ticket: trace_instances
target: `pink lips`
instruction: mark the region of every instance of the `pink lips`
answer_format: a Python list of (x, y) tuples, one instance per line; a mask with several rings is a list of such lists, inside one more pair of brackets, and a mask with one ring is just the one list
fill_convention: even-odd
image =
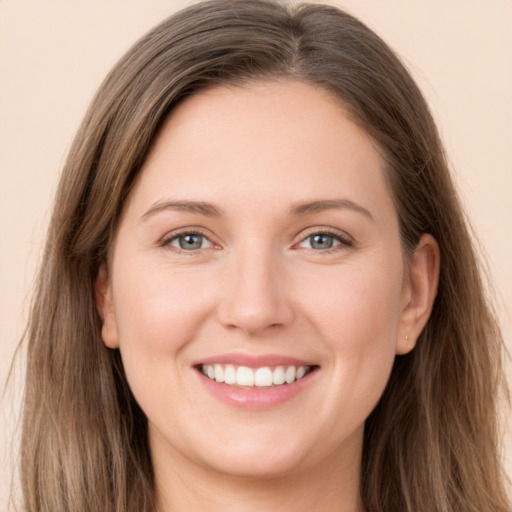
[(280, 355), (275, 355), (271, 354), (267, 355), (251, 355), (239, 353), (234, 353), (230, 354), (224, 354), (207, 358), (193, 363), (193, 366), (198, 366), (203, 364), (207, 365), (212, 364), (231, 364), (237, 366), (245, 366), (251, 368), (255, 368), (267, 366), (271, 367), (278, 366), (313, 366), (313, 363), (298, 359)]
[[(275, 407), (295, 397), (313, 381), (317, 374), (318, 366), (307, 361), (280, 355), (251, 355), (235, 353), (215, 356), (203, 359), (193, 364), (197, 370), (196, 374), (208, 393), (218, 400), (232, 407), (248, 410), (263, 410)], [(312, 371), (302, 378), (291, 383), (264, 388), (244, 387), (217, 382), (200, 373), (202, 365), (213, 365), (215, 364), (242, 366), (253, 368), (284, 366), (304, 366), (313, 367)]]

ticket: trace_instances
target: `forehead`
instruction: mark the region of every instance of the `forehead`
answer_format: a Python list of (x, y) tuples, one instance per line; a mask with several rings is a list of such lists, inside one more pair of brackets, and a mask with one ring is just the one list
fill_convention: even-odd
[(350, 194), (362, 201), (375, 202), (375, 195), (389, 195), (384, 174), (384, 163), (372, 139), (352, 121), (337, 99), (321, 88), (294, 82), (253, 83), (243, 87), (216, 87), (192, 96), (177, 107), (165, 122), (157, 137), (142, 169), (136, 188), (138, 194), (146, 196), (146, 201), (155, 200), (154, 194), (180, 194), (193, 199), (231, 201), (234, 194), (239, 198), (252, 201), (261, 196), (268, 201), (273, 198), (289, 202)]

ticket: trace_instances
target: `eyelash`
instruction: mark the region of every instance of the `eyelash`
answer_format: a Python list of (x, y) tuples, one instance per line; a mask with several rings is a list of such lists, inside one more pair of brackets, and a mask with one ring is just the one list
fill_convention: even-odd
[[(324, 249), (304, 248), (310, 251), (317, 253), (321, 253), (328, 254), (354, 246), (354, 242), (352, 238), (347, 235), (336, 230), (326, 229), (317, 229), (310, 230), (297, 244), (292, 247), (296, 247), (315, 236), (327, 236), (332, 238), (339, 243), (329, 248)], [(189, 249), (179, 248), (171, 245), (172, 242), (184, 236), (198, 236), (208, 241), (213, 246), (219, 246), (210, 240), (209, 236), (199, 229), (185, 229), (178, 232), (174, 232), (167, 235), (160, 240), (159, 245), (165, 248), (169, 248), (178, 252), (191, 254), (195, 254), (207, 248)]]
[(332, 238), (339, 243), (329, 248), (323, 249), (305, 248), (308, 250), (317, 253), (329, 254), (335, 252), (349, 248), (354, 246), (354, 240), (346, 234), (339, 231), (326, 228), (322, 229), (317, 228), (312, 230), (304, 236), (298, 244), (294, 244), (297, 246), (316, 236), (327, 236)]
[(210, 237), (199, 229), (185, 229), (178, 232), (174, 232), (167, 235), (163, 237), (159, 243), (160, 247), (168, 248), (175, 251), (183, 253), (194, 254), (205, 249), (206, 248), (192, 249), (185, 249), (177, 247), (172, 246), (171, 243), (181, 237), (188, 236), (197, 236), (202, 238), (206, 240), (215, 247), (216, 244), (210, 240)]

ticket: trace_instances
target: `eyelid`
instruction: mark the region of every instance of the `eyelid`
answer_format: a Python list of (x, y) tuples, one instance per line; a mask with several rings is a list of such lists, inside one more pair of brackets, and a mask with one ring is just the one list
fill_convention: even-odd
[(296, 247), (303, 242), (308, 238), (314, 235), (318, 235), (322, 234), (331, 236), (340, 242), (340, 243), (332, 248), (328, 249), (320, 250), (313, 250), (316, 252), (327, 252), (335, 250), (339, 247), (345, 248), (353, 246), (355, 242), (353, 238), (350, 235), (343, 231), (338, 229), (324, 226), (316, 226), (308, 229), (300, 233), (300, 237), (298, 241), (293, 245)]
[[(187, 226), (189, 227), (180, 228), (167, 233), (157, 241), (158, 246), (166, 248), (171, 248), (179, 252), (189, 253), (196, 253), (206, 249), (213, 248), (220, 248), (220, 245), (216, 242), (212, 240), (212, 235), (202, 228), (193, 226)], [(193, 250), (186, 250), (175, 247), (170, 245), (170, 242), (179, 237), (186, 235), (197, 235), (202, 237), (206, 239), (211, 245), (211, 247), (204, 248)]]
[[(293, 244), (294, 248), (311, 236), (318, 234), (322, 234), (331, 236), (341, 243), (330, 249), (318, 250), (313, 250), (316, 252), (327, 252), (335, 250), (340, 246), (343, 248), (354, 246), (354, 239), (344, 231), (335, 228), (324, 226), (314, 226), (303, 231), (296, 237), (299, 240)], [(170, 242), (179, 237), (187, 234), (194, 235), (198, 235), (204, 237), (211, 244), (211, 248), (220, 249), (221, 245), (213, 239), (212, 235), (203, 228), (194, 226), (189, 226), (180, 228), (167, 233), (158, 240), (157, 245), (163, 247), (171, 247)], [(183, 252), (192, 253), (201, 251), (208, 248), (193, 250), (181, 250)], [(180, 251), (179, 248), (172, 246), (173, 250)]]

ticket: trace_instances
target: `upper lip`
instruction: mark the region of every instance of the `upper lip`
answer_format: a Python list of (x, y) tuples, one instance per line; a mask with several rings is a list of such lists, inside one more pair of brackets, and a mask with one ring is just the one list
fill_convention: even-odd
[(193, 366), (220, 364), (231, 364), (235, 366), (245, 366), (251, 368), (255, 368), (269, 366), (315, 366), (312, 362), (284, 355), (274, 354), (264, 354), (260, 355), (237, 353), (226, 353), (204, 358), (193, 363)]

